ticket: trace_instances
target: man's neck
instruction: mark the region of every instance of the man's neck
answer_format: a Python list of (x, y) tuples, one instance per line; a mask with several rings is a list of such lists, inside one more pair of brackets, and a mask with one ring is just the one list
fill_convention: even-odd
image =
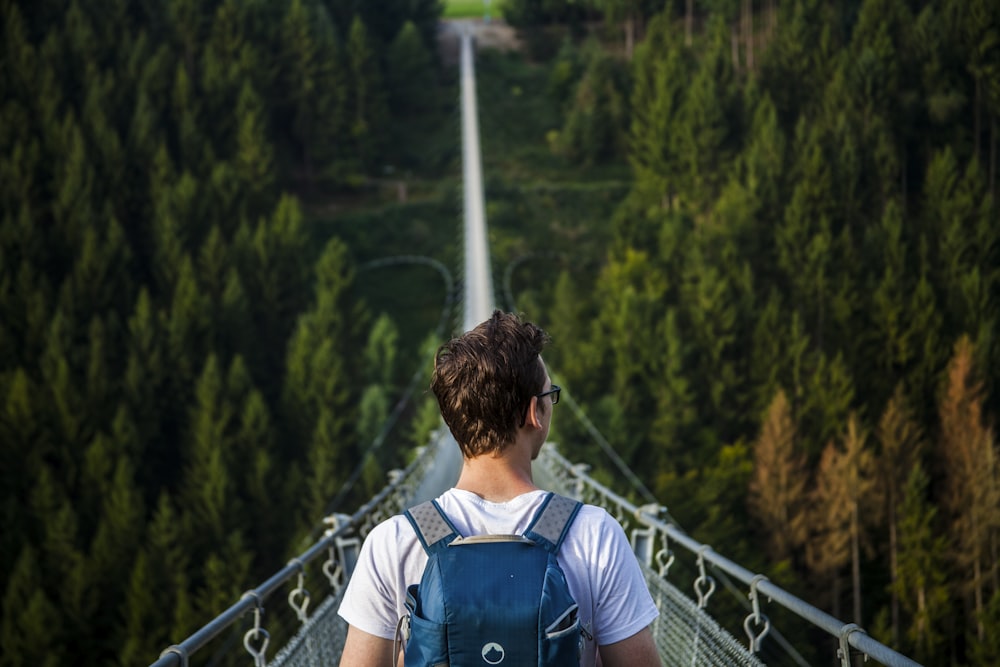
[(499, 455), (489, 454), (464, 460), (462, 470), (455, 488), (471, 492), (490, 502), (500, 503), (507, 502), (520, 495), (539, 489), (534, 483), (532, 477), (530, 456), (526, 456), (517, 452), (514, 446)]

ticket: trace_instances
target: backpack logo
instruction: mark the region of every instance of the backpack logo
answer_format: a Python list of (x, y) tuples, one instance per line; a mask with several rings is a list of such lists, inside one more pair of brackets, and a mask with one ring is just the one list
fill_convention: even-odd
[(496, 665), (502, 662), (505, 657), (505, 652), (502, 646), (497, 643), (488, 643), (483, 646), (481, 653), (483, 660), (490, 665)]

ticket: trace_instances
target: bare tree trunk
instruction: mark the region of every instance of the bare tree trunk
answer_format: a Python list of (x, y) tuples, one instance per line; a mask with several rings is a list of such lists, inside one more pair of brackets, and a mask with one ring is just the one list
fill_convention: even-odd
[(974, 153), (978, 158), (981, 154), (980, 147), (981, 119), (981, 82), (977, 76), (975, 82), (974, 120), (973, 145)]
[(976, 622), (977, 636), (980, 642), (985, 641), (985, 628), (982, 620), (983, 604), (983, 588), (981, 579), (982, 575), (980, 558), (976, 557), (974, 561), (974, 596), (976, 615)]
[(694, 0), (686, 0), (685, 29), (685, 45), (691, 47), (693, 35), (693, 4)]
[(927, 629), (926, 624), (926, 591), (924, 585), (920, 585), (917, 590), (917, 600), (918, 610), (916, 627), (918, 636), (922, 636)]
[(633, 56), (635, 37), (635, 30), (636, 24), (634, 15), (630, 13), (624, 21), (625, 43), (625, 50), (626, 58), (631, 61)]
[(851, 546), (852, 568), (853, 601), (854, 617), (853, 621), (859, 625), (863, 625), (862, 614), (862, 601), (860, 571), (860, 564), (859, 533), (860, 532), (858, 503), (855, 501), (853, 505), (851, 517)]
[(737, 26), (731, 26), (731, 56), (733, 69), (737, 72), (739, 71), (739, 34)]
[(753, 0), (743, 0), (742, 7), (743, 18), (742, 23), (744, 38), (744, 47), (746, 51), (746, 66), (748, 71), (752, 72), (754, 69), (754, 45), (753, 22)]
[(833, 568), (832, 577), (832, 593), (833, 597), (832, 602), (832, 614), (834, 617), (839, 619), (841, 617), (840, 610), (840, 588), (839, 573), (837, 572), (837, 568)]
[[(898, 578), (898, 544), (895, 500), (890, 494), (889, 515), (889, 538), (890, 560), (890, 573), (892, 586), (891, 597), (891, 635), (894, 647), (899, 645), (900, 606), (898, 593), (896, 589), (896, 585)], [(920, 595), (924, 594), (921, 589)]]
[(991, 118), (990, 141), (990, 166), (989, 170), (990, 190), (992, 196), (996, 201), (996, 178), (997, 156), (997, 120), (995, 115)]

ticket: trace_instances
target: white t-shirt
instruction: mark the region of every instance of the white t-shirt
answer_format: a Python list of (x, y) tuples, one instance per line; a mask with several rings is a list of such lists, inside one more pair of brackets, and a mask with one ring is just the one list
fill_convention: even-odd
[[(622, 527), (602, 508), (584, 504), (574, 521), (556, 557), (565, 574), (570, 592), (578, 605), (581, 624), (586, 631), (582, 665), (591, 667), (595, 664), (597, 646), (611, 644), (628, 638), (649, 625), (659, 615)], [(406, 613), (404, 604), (407, 586), (419, 583), (428, 559), (413, 528), (402, 515), (390, 518), (377, 526), (367, 536), (338, 613), (351, 625), (370, 634), (388, 639), (394, 639), (398, 619)], [(436, 500), (462, 536), (486, 534), (523, 534), (546, 495), (545, 491), (528, 492), (505, 503), (491, 503), (470, 492), (451, 488)]]

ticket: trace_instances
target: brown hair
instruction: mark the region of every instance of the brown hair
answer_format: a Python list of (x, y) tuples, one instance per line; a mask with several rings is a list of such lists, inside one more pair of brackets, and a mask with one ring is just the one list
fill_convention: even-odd
[(473, 329), (441, 346), (437, 351), (431, 388), (437, 398), (442, 416), (458, 443), (465, 457), (469, 458), (501, 451), (514, 442), (517, 427), (522, 423), (532, 397), (544, 389), (545, 371), (539, 355), (550, 339), (542, 329), (516, 315), (495, 310), (490, 318)]

